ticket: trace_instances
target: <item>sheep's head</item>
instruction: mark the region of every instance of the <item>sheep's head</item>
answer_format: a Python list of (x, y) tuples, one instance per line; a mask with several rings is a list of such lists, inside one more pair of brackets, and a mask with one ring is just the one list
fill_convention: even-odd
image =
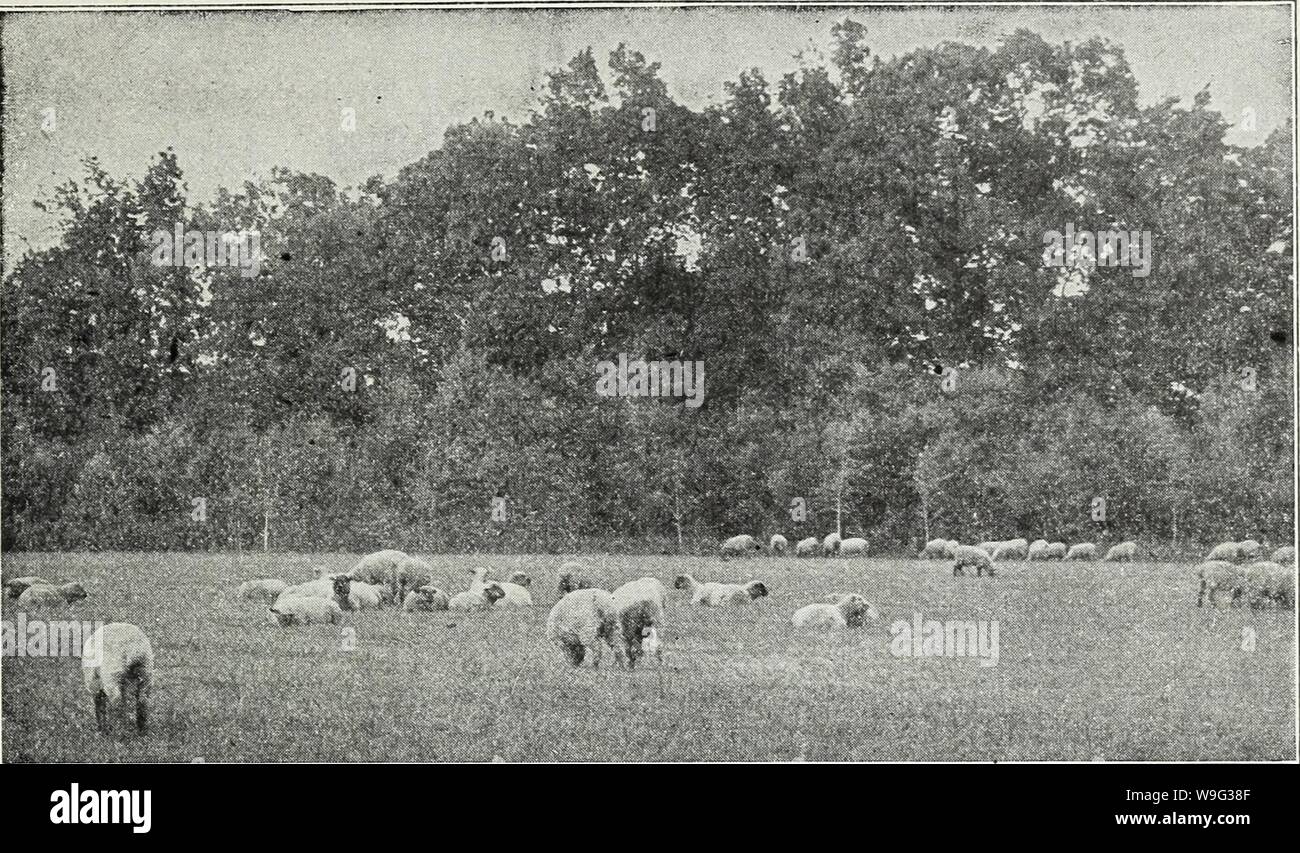
[(751, 598), (754, 599), (767, 596), (769, 593), (765, 584), (759, 581), (752, 581), (745, 586)]
[(562, 596), (573, 591), (577, 588), (574, 584), (574, 579), (571, 572), (565, 571), (560, 573), (557, 586), (559, 592)]
[(531, 577), (526, 573), (522, 571), (515, 571), (510, 578), (510, 582), (521, 586), (528, 587), (531, 583)]
[(352, 579), (346, 575), (340, 575), (332, 577), (332, 587), (335, 598), (342, 608), (346, 602), (349, 609), (351, 605), (348, 599), (351, 589)]
[(291, 613), (285, 613), (278, 610), (276, 605), (272, 605), (269, 609), (275, 620), (280, 626), (285, 627), (292, 625), (295, 621), (295, 616)]
[(848, 626), (853, 627), (858, 627), (866, 620), (876, 621), (880, 616), (872, 604), (860, 595), (854, 594), (848, 594), (838, 604)]
[(688, 589), (695, 585), (696, 581), (693, 577), (687, 574), (679, 574), (674, 581), (674, 589)]
[(65, 584), (59, 588), (63, 596), (69, 603), (87, 598), (87, 593), (81, 584), (76, 582)]
[(489, 604), (494, 604), (501, 599), (505, 597), (505, 592), (497, 583), (491, 583), (484, 587), (482, 594)]

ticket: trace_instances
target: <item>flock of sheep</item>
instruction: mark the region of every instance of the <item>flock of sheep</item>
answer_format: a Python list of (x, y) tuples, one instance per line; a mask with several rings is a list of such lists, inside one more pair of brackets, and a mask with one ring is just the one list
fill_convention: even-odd
[[(245, 581), (236, 590), (239, 600), (267, 602), (274, 621), (282, 626), (340, 622), (344, 613), (398, 605), (407, 613), (450, 611), (469, 613), (533, 605), (530, 576), (516, 571), (508, 581), (490, 579), (488, 568), (474, 568), (467, 589), (452, 594), (433, 585), (434, 569), (426, 562), (391, 548), (365, 556), (348, 572), (330, 573), (319, 567), (314, 578), (295, 584), (272, 578)], [(606, 591), (605, 584), (577, 562), (563, 564), (556, 584), (559, 597), (546, 618), (545, 635), (574, 667), (586, 660), (598, 667), (604, 646), (611, 648), (619, 665), (631, 670), (643, 656), (662, 660), (661, 635), (669, 592), (660, 580), (647, 576)], [(128, 699), (134, 699), (135, 727), (144, 733), (154, 659), (149, 639), (137, 625), (112, 622), (97, 629), (82, 647), (83, 683), (93, 699), (99, 730), (108, 732), (110, 706), (128, 710)], [(1197, 605), (1295, 606), (1294, 546), (1279, 547), (1264, 561), (1261, 543), (1249, 540), (1218, 544), (1196, 568), (1199, 585)], [(995, 575), (998, 561), (1096, 560), (1096, 544), (1017, 539), (963, 545), (954, 540), (932, 539), (917, 556), (922, 559), (951, 559), (954, 577), (972, 568), (978, 575)], [(859, 593), (835, 593), (796, 609), (790, 621), (796, 628), (855, 629), (880, 617), (872, 603)], [(717, 608), (742, 606), (768, 596), (768, 586), (758, 579), (742, 583), (701, 582), (688, 574), (679, 574), (672, 583), (692, 605)], [(70, 604), (87, 597), (81, 583), (57, 584), (42, 577), (28, 576), (5, 581), (6, 593), (21, 606)], [(831, 534), (821, 540), (808, 536), (793, 547), (795, 556), (861, 556), (867, 552), (867, 540)], [(724, 541), (719, 552), (723, 559), (759, 553), (764, 547), (751, 535), (739, 535)], [(1113, 562), (1135, 560), (1138, 544), (1127, 540), (1109, 548), (1100, 559)], [(779, 534), (772, 536), (767, 550), (778, 555), (788, 551), (788, 540)]]

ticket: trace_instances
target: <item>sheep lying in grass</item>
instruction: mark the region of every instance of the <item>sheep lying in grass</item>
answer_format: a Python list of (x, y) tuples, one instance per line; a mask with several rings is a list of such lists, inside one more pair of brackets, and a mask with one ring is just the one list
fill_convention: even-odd
[(369, 584), (363, 581), (357, 581), (349, 579), (350, 583), (348, 594), (349, 609), (356, 611), (371, 609), (381, 609), (389, 598), (387, 587)]
[(446, 593), (435, 587), (426, 585), (411, 591), (407, 593), (402, 606), (404, 611), (409, 612), (425, 611), (424, 612), (444, 611), (449, 609), (450, 600)]
[(821, 547), (823, 556), (828, 557), (832, 555), (838, 551), (841, 545), (841, 536), (837, 533), (830, 533), (822, 540)]
[(797, 557), (811, 556), (815, 554), (819, 544), (816, 537), (808, 537), (799, 541), (796, 546), (795, 552)]
[(1211, 606), (1217, 606), (1223, 593), (1230, 593), (1228, 604), (1236, 603), (1244, 593), (1245, 578), (1239, 567), (1229, 562), (1221, 560), (1204, 561), (1196, 568), (1199, 579), (1198, 607), (1202, 607), (1208, 597)]
[(766, 585), (759, 581), (752, 581), (745, 584), (736, 584), (712, 582), (701, 583), (688, 574), (680, 574), (675, 580), (673, 588), (687, 590), (690, 596), (690, 603), (694, 605), (717, 607), (746, 604), (769, 594)]
[(17, 603), (23, 607), (46, 606), (53, 606), (74, 603), (87, 597), (87, 593), (80, 583), (73, 582), (57, 586), (46, 584), (35, 584), (26, 588), (19, 597)]
[(858, 556), (866, 556), (868, 548), (868, 543), (866, 539), (861, 537), (850, 537), (841, 541), (839, 551), (840, 555), (845, 557)]
[(771, 538), (769, 544), (769, 549), (775, 554), (782, 554), (788, 549), (788, 540), (782, 534), (774, 534)]
[(147, 731), (148, 699), (153, 677), (154, 659), (151, 645), (147, 637), (139, 627), (129, 623), (114, 622), (100, 627), (84, 642), (82, 650), (82, 671), (85, 688), (92, 695), (98, 729), (106, 734), (109, 730), (109, 707), (119, 708), (126, 714), (128, 700), (134, 700), (135, 726), (140, 734)]
[[(495, 582), (502, 590), (503, 596), (497, 603), (497, 607), (533, 607), (533, 599), (527, 586), (531, 583), (531, 578), (521, 572), (517, 572), (512, 575), (512, 581)], [(516, 578), (527, 581), (527, 583), (519, 583)]]
[(341, 610), (352, 610), (353, 606), (349, 595), (353, 580), (348, 574), (326, 575), (313, 581), (286, 587), (276, 599), (277, 603), (284, 598), (309, 598), (333, 600)]
[(720, 546), (720, 556), (724, 560), (730, 556), (747, 556), (761, 551), (761, 545), (750, 535), (744, 534), (730, 537)]
[(459, 593), (451, 598), (449, 602), (449, 609), (458, 611), (475, 612), (490, 610), (506, 594), (497, 582), (488, 582), (480, 587)]
[(797, 628), (817, 628), (840, 629), (860, 627), (865, 621), (878, 619), (879, 615), (869, 601), (855, 593), (837, 595), (838, 601), (834, 603), (813, 603), (800, 608), (793, 614), (792, 623)]
[(616, 607), (620, 634), (625, 652), (625, 661), (628, 669), (634, 668), (636, 662), (644, 653), (644, 640), (651, 635), (657, 637), (657, 628), (663, 624), (667, 598), (666, 590), (661, 582), (651, 577), (645, 577), (619, 586), (611, 595)]
[(586, 572), (581, 564), (574, 562), (566, 562), (561, 567), (558, 579), (557, 588), (561, 596), (578, 589), (595, 588), (601, 588), (604, 584), (600, 579)]
[(5, 581), (4, 585), (9, 598), (18, 599), (26, 589), (34, 585), (57, 586), (54, 582), (38, 576), (24, 576)]
[(947, 544), (947, 540), (940, 538), (936, 538), (926, 542), (924, 547), (918, 555), (918, 559), (940, 559), (946, 556)]
[(548, 640), (558, 645), (571, 665), (579, 666), (590, 652), (592, 668), (599, 666), (602, 642), (614, 650), (616, 657), (622, 654), (618, 639), (620, 632), (617, 604), (610, 593), (600, 589), (584, 588), (567, 593), (549, 612), (546, 624), (546, 635)]
[(334, 597), (326, 598), (309, 596), (281, 595), (269, 609), (280, 626), (284, 627), (317, 623), (338, 623), (343, 617), (343, 609)]
[(1240, 549), (1238, 543), (1229, 541), (1221, 543), (1213, 548), (1206, 557), (1206, 561), (1221, 561), (1234, 562), (1240, 559)]
[(1043, 559), (1048, 560), (1056, 559), (1059, 560), (1064, 560), (1067, 554), (1067, 547), (1065, 543), (1061, 542), (1053, 542), (1048, 544), (1044, 552)]
[(1084, 542), (1070, 546), (1064, 557), (1065, 560), (1082, 560), (1089, 561), (1095, 559), (1096, 553), (1096, 544)]
[(1126, 541), (1115, 545), (1108, 549), (1102, 561), (1116, 562), (1121, 561), (1132, 562), (1135, 558), (1137, 550), (1137, 543), (1134, 541)]
[(984, 549), (975, 546), (961, 545), (955, 549), (953, 568), (953, 576), (964, 574), (965, 568), (975, 568), (978, 577), (983, 574), (995, 576), (995, 567), (992, 559)]
[(1270, 561), (1285, 566), (1295, 564), (1295, 546), (1283, 546), (1276, 549), (1270, 557)]
[(257, 600), (267, 602), (273, 602), (289, 586), (285, 581), (277, 579), (261, 579), (242, 582), (237, 590), (237, 597), (242, 600)]

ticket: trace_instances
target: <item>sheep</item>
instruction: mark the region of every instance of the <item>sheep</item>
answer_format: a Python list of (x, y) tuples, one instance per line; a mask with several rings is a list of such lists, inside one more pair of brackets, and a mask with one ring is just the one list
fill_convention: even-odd
[(1027, 559), (1031, 561), (1041, 560), (1045, 559), (1049, 544), (1046, 539), (1038, 539), (1029, 544), (1027, 552)]
[(1199, 582), (1198, 607), (1202, 607), (1208, 595), (1211, 606), (1216, 605), (1216, 592), (1231, 592), (1230, 604), (1237, 602), (1243, 593), (1245, 579), (1239, 567), (1227, 561), (1221, 560), (1204, 561), (1197, 568)]
[(918, 555), (918, 559), (929, 559), (944, 558), (947, 546), (947, 540), (940, 538), (936, 538), (926, 542), (924, 547)]
[(561, 566), (557, 586), (558, 592), (562, 596), (579, 589), (603, 587), (603, 583), (598, 579), (584, 572), (583, 566), (576, 562), (566, 562)]
[(997, 543), (994, 552), (990, 555), (993, 560), (1012, 559), (1025, 560), (1028, 555), (1028, 541), (1022, 538)]
[(304, 625), (315, 623), (336, 623), (342, 619), (343, 610), (339, 602), (334, 598), (326, 598), (313, 596), (281, 595), (269, 609), (280, 626), (286, 627), (298, 624)]
[(404, 552), (393, 549), (385, 549), (368, 555), (362, 558), (347, 574), (355, 580), (360, 580), (372, 584), (393, 584), (397, 568), (408, 557)]
[(1248, 539), (1238, 543), (1238, 550), (1239, 558), (1243, 560), (1254, 560), (1258, 558), (1262, 551), (1262, 545), (1257, 541), (1252, 539)]
[(386, 588), (376, 585), (372, 585), (362, 581), (350, 580), (348, 595), (349, 606), (352, 610), (381, 609), (388, 598)]
[(512, 582), (494, 582), (501, 589), (503, 594), (500, 600), (496, 602), (498, 607), (531, 607), (534, 603), (530, 592), (525, 586)]
[(808, 537), (801, 540), (796, 544), (795, 553), (797, 557), (810, 556), (815, 554), (819, 543), (816, 537)]
[(24, 591), (31, 586), (37, 585), (56, 586), (54, 582), (38, 576), (25, 576), (5, 581), (4, 585), (9, 598), (19, 598)]
[(720, 555), (723, 560), (730, 556), (742, 556), (754, 553), (761, 550), (761, 546), (751, 535), (743, 534), (728, 538), (720, 548)]
[(426, 585), (411, 591), (407, 593), (402, 605), (404, 612), (412, 612), (421, 611), (430, 612), (448, 610), (450, 601), (446, 593), (435, 587)]
[(109, 730), (109, 707), (120, 705), (123, 713), (127, 710), (126, 702), (133, 693), (135, 707), (135, 727), (142, 734), (147, 731), (148, 699), (153, 677), (154, 659), (151, 644), (144, 632), (134, 624), (114, 622), (102, 626), (93, 632), (83, 645), (81, 666), (85, 688), (93, 699), (97, 726), (100, 732), (107, 734)]
[(766, 585), (759, 581), (752, 581), (745, 584), (733, 584), (713, 582), (701, 583), (688, 574), (681, 574), (675, 579), (674, 588), (687, 590), (691, 597), (690, 604), (715, 607), (745, 604), (769, 594)]
[(954, 558), (956, 550), (960, 545), (959, 540), (947, 540), (944, 550), (944, 558), (949, 559)]
[(1282, 546), (1275, 550), (1270, 557), (1270, 561), (1284, 566), (1294, 564), (1295, 560), (1295, 546)]
[(996, 551), (1003, 543), (999, 541), (984, 541), (975, 546), (986, 553), (991, 558), (993, 557)]
[(86, 598), (87, 594), (80, 583), (73, 582), (59, 586), (44, 584), (37, 584), (27, 587), (18, 598), (17, 604), (24, 607), (70, 604)]
[(515, 571), (510, 577), (509, 582), (523, 587), (527, 587), (531, 586), (532, 578), (526, 572), (520, 571)]
[(1270, 574), (1267, 587), (1274, 601), (1285, 608), (1293, 608), (1295, 604), (1295, 571), (1293, 567), (1279, 565)]
[(548, 615), (545, 632), (547, 639), (560, 647), (569, 663), (575, 667), (581, 665), (589, 650), (592, 667), (598, 667), (601, 656), (600, 641), (609, 645), (617, 657), (623, 653), (617, 639), (620, 629), (617, 603), (608, 591), (592, 588), (585, 588), (568, 592), (553, 606)]
[(451, 598), (448, 605), (450, 610), (473, 612), (489, 610), (501, 599), (505, 596), (505, 592), (497, 582), (489, 582), (477, 589), (472, 588), (467, 591), (459, 593)]
[(431, 584), (433, 580), (433, 569), (429, 564), (418, 558), (411, 556), (407, 556), (396, 565), (394, 572), (394, 579), (390, 584), (393, 600), (402, 600), (407, 591)]
[(1059, 542), (1053, 542), (1048, 544), (1044, 552), (1043, 559), (1048, 560), (1056, 559), (1059, 560), (1065, 560), (1067, 553), (1067, 543)]
[(1224, 542), (1214, 547), (1205, 558), (1206, 562), (1213, 561), (1219, 561), (1236, 562), (1240, 557), (1240, 549), (1238, 543), (1230, 541)]
[(625, 661), (628, 669), (634, 668), (636, 661), (645, 653), (644, 642), (649, 632), (654, 632), (664, 621), (664, 612), (667, 600), (667, 593), (662, 583), (653, 577), (644, 577), (618, 587), (611, 595), (616, 608), (618, 623), (625, 653)]
[(338, 574), (319, 578), (315, 580), (287, 587), (277, 596), (276, 603), (285, 598), (298, 597), (324, 599), (332, 599), (343, 610), (354, 610), (349, 595), (353, 578), (348, 574)]
[(867, 554), (868, 544), (866, 538), (856, 537), (851, 537), (841, 541), (839, 551), (841, 555), (846, 557), (855, 556), (863, 556)]
[(289, 586), (285, 581), (277, 579), (261, 579), (242, 582), (237, 590), (237, 597), (242, 600), (259, 600), (267, 602), (272, 602)]
[(1096, 555), (1096, 547), (1094, 543), (1078, 543), (1070, 546), (1063, 559), (1066, 560), (1093, 560)]
[(834, 603), (813, 603), (800, 608), (793, 614), (792, 623), (797, 628), (809, 627), (839, 629), (860, 627), (865, 620), (877, 620), (880, 616), (871, 603), (857, 593), (837, 594), (839, 600)]
[(770, 538), (769, 549), (775, 554), (781, 554), (785, 552), (788, 547), (788, 540), (782, 534), (775, 534)]
[(841, 545), (841, 536), (837, 533), (831, 533), (824, 538), (821, 545), (823, 556), (828, 557), (837, 552)]
[(1108, 549), (1102, 561), (1113, 562), (1126, 561), (1131, 562), (1134, 560), (1137, 549), (1137, 542), (1129, 540), (1115, 545)]
[(977, 577), (986, 572), (990, 576), (995, 576), (995, 567), (992, 559), (984, 549), (974, 546), (960, 545), (955, 550), (953, 569), (953, 577), (963, 573), (966, 567), (976, 567)]

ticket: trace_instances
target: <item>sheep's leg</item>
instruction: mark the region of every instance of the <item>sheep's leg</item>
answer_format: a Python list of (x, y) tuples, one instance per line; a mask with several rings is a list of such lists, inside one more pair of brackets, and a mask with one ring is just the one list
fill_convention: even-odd
[(150, 688), (149, 683), (147, 679), (140, 679), (136, 685), (136, 727), (138, 732), (143, 734), (147, 731), (148, 717), (147, 707)]
[(1198, 608), (1202, 607), (1204, 600), (1207, 587), (1207, 581), (1203, 576), (1200, 581), (1200, 586), (1197, 603)]
[(94, 696), (94, 703), (96, 718), (96, 723), (100, 732), (104, 733), (108, 733), (107, 718), (107, 697), (105, 692), (101, 688)]
[(580, 666), (585, 656), (585, 647), (580, 643), (564, 643), (563, 648), (571, 665), (576, 667)]

